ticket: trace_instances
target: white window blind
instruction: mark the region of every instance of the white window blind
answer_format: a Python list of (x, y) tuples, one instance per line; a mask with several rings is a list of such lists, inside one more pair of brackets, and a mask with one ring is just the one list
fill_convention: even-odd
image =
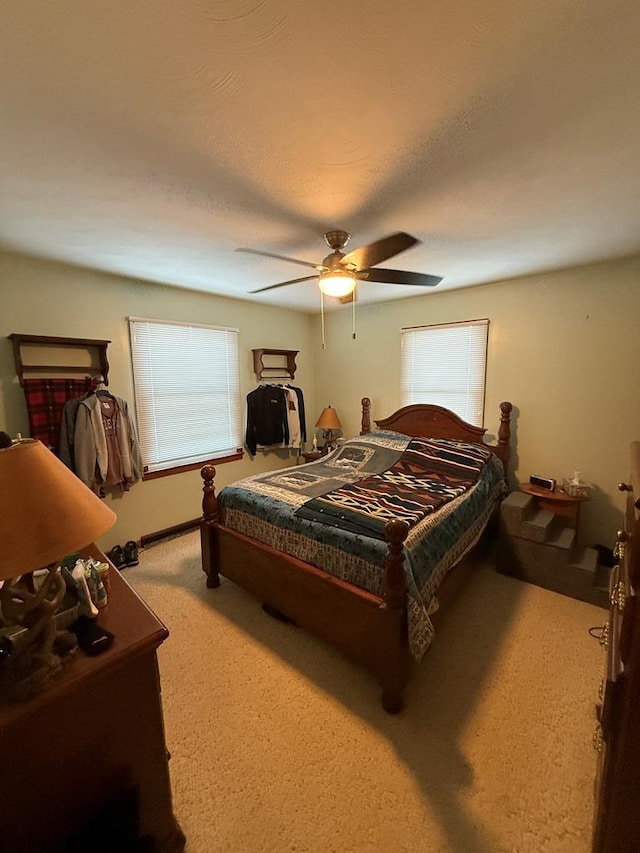
[(467, 322), (402, 329), (401, 390), (401, 406), (419, 403), (432, 403), (451, 410), (470, 423), (479, 426), (483, 426), (487, 344), (489, 320), (483, 319)]
[(241, 411), (238, 350), (238, 330), (233, 329), (129, 318), (139, 436), (145, 470), (154, 471), (190, 464), (231, 454), (241, 446)]

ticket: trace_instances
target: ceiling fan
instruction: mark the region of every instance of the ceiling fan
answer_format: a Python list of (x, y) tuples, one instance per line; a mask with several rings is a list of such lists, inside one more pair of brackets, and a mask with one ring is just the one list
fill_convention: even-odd
[(379, 268), (378, 264), (421, 242), (405, 232), (397, 232), (344, 254), (343, 250), (350, 239), (350, 234), (342, 230), (331, 230), (324, 234), (324, 240), (332, 251), (318, 264), (268, 252), (240, 247), (236, 251), (269, 257), (313, 268), (316, 272), (312, 275), (281, 282), (251, 292), (258, 293), (317, 278), (319, 287), (323, 294), (340, 298), (345, 302), (352, 301), (355, 288), (359, 281), (364, 281), (415, 286), (436, 286), (443, 279), (437, 276), (400, 270)]

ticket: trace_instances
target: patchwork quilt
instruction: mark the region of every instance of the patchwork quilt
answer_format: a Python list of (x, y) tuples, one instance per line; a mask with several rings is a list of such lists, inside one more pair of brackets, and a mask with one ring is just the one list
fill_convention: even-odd
[(405, 520), (411, 527), (446, 503), (468, 491), (477, 481), (491, 453), (488, 449), (473, 445), (433, 439), (412, 438), (393, 465), (382, 472), (364, 476), (361, 480), (331, 490), (323, 496), (309, 499), (295, 514), (322, 523), (338, 523), (342, 528), (366, 535), (384, 538), (384, 525), (392, 519)]
[(350, 440), (329, 455), (311, 463), (250, 477), (222, 489), (218, 497), (223, 524), (380, 596), (387, 548), (383, 533), (385, 522), (396, 517), (406, 520), (411, 527), (405, 545), (405, 567), (408, 595), (409, 643), (415, 659), (420, 660), (434, 636), (430, 616), (437, 608), (437, 590), (445, 574), (476, 543), (497, 503), (506, 491), (502, 464), (487, 447), (454, 440), (415, 438), (387, 431), (379, 431)]

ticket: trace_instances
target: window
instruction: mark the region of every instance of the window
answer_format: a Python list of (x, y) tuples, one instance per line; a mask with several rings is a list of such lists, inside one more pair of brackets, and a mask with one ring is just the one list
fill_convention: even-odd
[(483, 426), (487, 343), (489, 320), (484, 319), (467, 322), (402, 329), (401, 390), (401, 406), (419, 403), (431, 403), (450, 409), (472, 425)]
[(129, 318), (138, 427), (145, 473), (192, 465), (208, 460), (237, 454), (241, 443), (241, 412), (239, 382), (238, 329), (234, 329)]

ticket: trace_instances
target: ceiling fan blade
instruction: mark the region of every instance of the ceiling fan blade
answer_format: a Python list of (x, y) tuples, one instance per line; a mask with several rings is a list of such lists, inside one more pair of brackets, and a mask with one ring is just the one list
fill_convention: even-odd
[(279, 283), (256, 290), (249, 292), (253, 294), (259, 293), (279, 288), (284, 286), (317, 278), (319, 276), (306, 276), (304, 277), (295, 279)]
[(322, 271), (328, 269), (324, 266), (305, 261), (264, 251), (247, 248), (236, 248), (234, 251), (248, 253), (281, 260), (298, 264), (313, 268)]
[(442, 281), (442, 277), (420, 273), (391, 269), (375, 268), (373, 269), (364, 269), (357, 272), (356, 277), (365, 281), (392, 284), (396, 284), (416, 286), (436, 286)]
[(341, 265), (353, 265), (357, 269), (370, 268), (412, 247), (421, 241), (404, 232), (397, 232), (381, 239), (353, 250), (346, 254), (341, 260)]

